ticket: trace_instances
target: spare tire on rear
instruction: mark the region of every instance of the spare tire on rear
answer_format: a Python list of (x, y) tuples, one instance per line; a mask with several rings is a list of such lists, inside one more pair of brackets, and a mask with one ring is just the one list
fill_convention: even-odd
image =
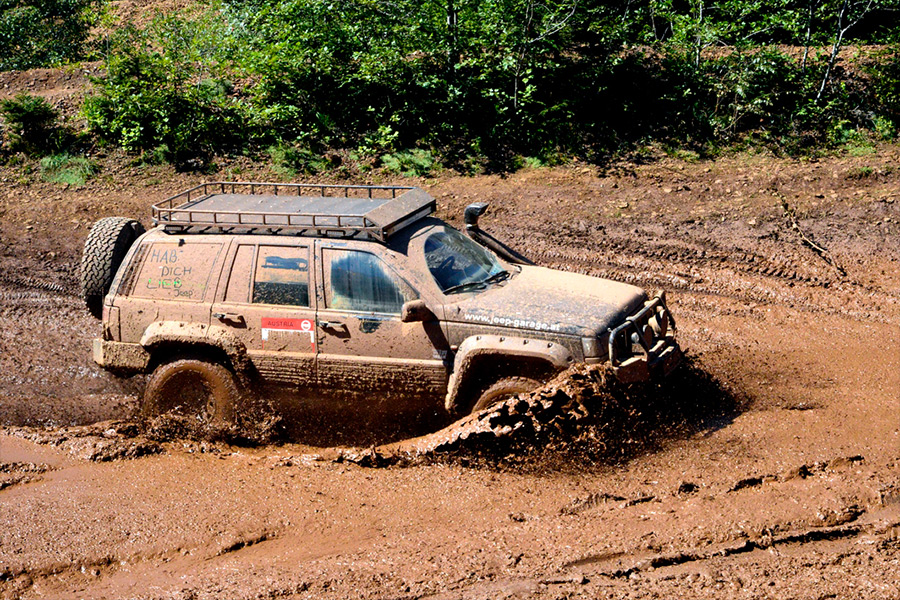
[(136, 220), (123, 217), (108, 217), (97, 221), (90, 230), (84, 248), (81, 265), (81, 289), (82, 297), (90, 313), (98, 319), (102, 318), (102, 309), (104, 298), (109, 290), (115, 275), (128, 250), (134, 242), (146, 229)]

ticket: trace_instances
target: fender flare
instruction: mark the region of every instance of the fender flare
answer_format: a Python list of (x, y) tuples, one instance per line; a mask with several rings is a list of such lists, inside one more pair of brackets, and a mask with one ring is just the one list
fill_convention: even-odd
[(158, 321), (149, 325), (140, 340), (140, 345), (149, 351), (154, 347), (164, 344), (173, 344), (189, 346), (210, 346), (221, 350), (230, 360), (235, 370), (240, 373), (246, 372), (250, 364), (245, 345), (229, 330), (220, 326), (210, 326), (200, 323), (173, 321)]
[(459, 408), (460, 394), (464, 383), (471, 374), (479, 359), (486, 356), (535, 359), (545, 361), (557, 371), (563, 370), (575, 362), (575, 357), (568, 348), (552, 341), (521, 337), (492, 335), (475, 335), (464, 340), (457, 350), (453, 370), (448, 383), (448, 391), (445, 401), (445, 407), (452, 412)]

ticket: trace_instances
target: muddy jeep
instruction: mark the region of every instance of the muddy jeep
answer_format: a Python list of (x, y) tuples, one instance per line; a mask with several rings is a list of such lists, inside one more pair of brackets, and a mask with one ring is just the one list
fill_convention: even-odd
[(640, 381), (669, 373), (682, 357), (674, 336), (674, 322), (661, 292), (651, 297), (643, 290), (627, 284), (537, 267), (478, 227), (478, 218), (488, 206), (476, 203), (465, 210), (466, 234), (433, 217), (435, 200), (419, 188), (218, 182), (200, 185), (152, 206), (154, 228), (145, 233), (137, 221), (117, 217), (98, 220), (87, 238), (82, 263), (83, 296), (91, 313), (102, 319), (102, 337), (94, 340), (93, 357), (99, 365), (120, 375), (149, 374), (142, 408), (146, 416), (175, 411), (210, 423), (233, 420), (240, 389), (262, 382), (292, 389), (381, 390), (442, 399), (446, 410), (462, 415), (534, 388), (574, 363), (608, 363), (622, 381)]

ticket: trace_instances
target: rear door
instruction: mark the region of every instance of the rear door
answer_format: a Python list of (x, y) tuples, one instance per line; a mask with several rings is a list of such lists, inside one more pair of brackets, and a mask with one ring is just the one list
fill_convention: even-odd
[(212, 310), (212, 324), (221, 326), (237, 337), (246, 348), (250, 359), (260, 375), (267, 382), (303, 387), (315, 385), (316, 379), (315, 296), (312, 292), (311, 247), (306, 240), (261, 236), (258, 240), (250, 237), (240, 238), (233, 243), (219, 287), (218, 299)]
[(403, 303), (420, 297), (418, 291), (393, 268), (387, 248), (364, 243), (317, 240), (316, 245), (319, 302), (317, 314), (319, 330), (318, 385), (329, 388), (360, 391), (379, 390), (431, 396), (446, 394), (448, 371), (444, 361), (448, 348), (438, 322), (424, 323), (402, 323), (399, 317)]

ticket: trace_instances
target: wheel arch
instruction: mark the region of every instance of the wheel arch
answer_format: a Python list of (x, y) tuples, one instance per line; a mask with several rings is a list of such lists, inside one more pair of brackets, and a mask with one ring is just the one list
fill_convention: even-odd
[(236, 336), (220, 327), (210, 327), (197, 323), (173, 322), (154, 322), (146, 329), (139, 343), (151, 354), (147, 370), (151, 372), (162, 363), (181, 357), (201, 357), (221, 363), (236, 374), (245, 375), (250, 365), (245, 347)]
[(575, 357), (567, 348), (554, 342), (517, 337), (490, 335), (478, 335), (466, 339), (460, 346), (457, 352), (445, 402), (446, 409), (454, 414), (460, 412), (485, 383), (505, 376), (524, 375), (543, 380), (573, 364)]

